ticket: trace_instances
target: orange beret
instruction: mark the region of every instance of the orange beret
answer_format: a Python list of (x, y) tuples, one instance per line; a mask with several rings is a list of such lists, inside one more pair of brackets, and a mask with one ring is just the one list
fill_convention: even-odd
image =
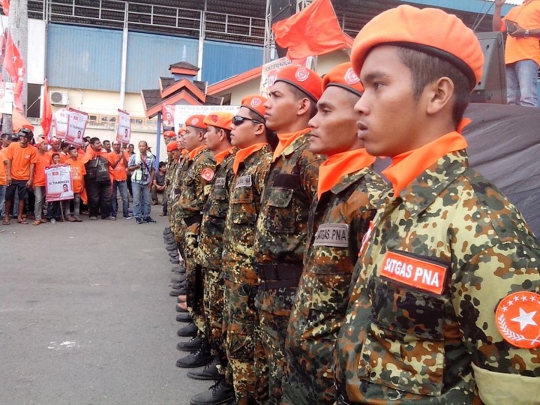
[(359, 73), (366, 58), (371, 49), (382, 44), (386, 44), (410, 48), (447, 60), (463, 72), (469, 79), (471, 91), (482, 78), (484, 58), (481, 46), (473, 31), (466, 26), (459, 18), (439, 9), (429, 8), (421, 9), (407, 5), (401, 5), (378, 15), (366, 24), (358, 34), (354, 41), (351, 54), (351, 61), (355, 72)]
[(301, 65), (288, 65), (277, 70), (277, 73), (274, 84), (281, 81), (289, 84), (299, 89), (316, 102), (318, 101), (322, 94), (322, 80), (319, 75), (313, 71)]
[(234, 114), (226, 112), (214, 112), (207, 115), (204, 120), (204, 124), (208, 126), (212, 126), (228, 130), (231, 130), (231, 125)]
[(176, 136), (175, 132), (171, 130), (168, 130), (163, 133), (164, 138), (165, 137), (168, 138), (172, 138)]
[(171, 141), (167, 146), (167, 152), (170, 152), (178, 149), (178, 142), (176, 141)]
[(264, 120), (264, 116), (266, 112), (265, 104), (267, 100), (266, 98), (258, 95), (251, 95), (244, 97), (241, 101), (241, 107), (247, 108), (258, 115)]
[(185, 123), (185, 126), (190, 126), (206, 130), (207, 126), (204, 123), (205, 115), (199, 114), (195, 115), (193, 115), (188, 118)]
[(361, 97), (364, 90), (363, 86), (360, 81), (360, 80), (353, 70), (351, 62), (347, 62), (336, 66), (325, 75), (323, 79), (323, 90), (330, 86), (335, 86), (343, 88)]

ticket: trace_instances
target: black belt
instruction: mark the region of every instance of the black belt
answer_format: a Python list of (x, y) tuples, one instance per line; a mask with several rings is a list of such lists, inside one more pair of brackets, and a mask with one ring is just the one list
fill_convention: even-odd
[(256, 264), (256, 268), (261, 282), (260, 289), (264, 291), (282, 288), (286, 288), (297, 287), (299, 283), (302, 274), (303, 266), (302, 264), (280, 263), (273, 263), (269, 264)]
[(193, 224), (198, 223), (200, 224), (202, 221), (202, 216), (201, 214), (197, 214), (189, 217), (183, 217), (184, 221), (188, 227), (192, 226)]

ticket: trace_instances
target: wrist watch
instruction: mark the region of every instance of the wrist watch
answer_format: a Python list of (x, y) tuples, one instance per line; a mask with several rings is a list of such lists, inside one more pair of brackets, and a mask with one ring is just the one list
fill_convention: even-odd
[(525, 38), (529, 37), (530, 33), (531, 32), (527, 29), (526, 31), (525, 29), (524, 36)]

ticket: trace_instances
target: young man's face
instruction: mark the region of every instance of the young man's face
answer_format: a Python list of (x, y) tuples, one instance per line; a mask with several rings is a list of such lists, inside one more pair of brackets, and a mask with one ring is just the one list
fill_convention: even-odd
[(392, 157), (419, 147), (417, 140), (419, 135), (425, 128), (422, 120), (424, 116), (419, 102), (414, 100), (411, 70), (403, 63), (398, 54), (396, 46), (378, 46), (369, 53), (361, 70), (360, 77), (365, 89), (363, 95), (355, 105), (355, 109), (360, 115), (358, 123), (359, 130), (358, 135), (363, 141), (366, 149), (371, 155)]
[(116, 142), (115, 141), (112, 145), (112, 147), (114, 151), (114, 152), (119, 153), (120, 153), (120, 147), (121, 147), (120, 143)]
[(241, 124), (236, 125), (232, 124), (231, 137), (231, 143), (232, 145), (242, 149), (250, 146), (258, 142), (265, 142), (266, 140), (262, 137), (257, 138), (256, 133), (257, 127), (257, 123), (250, 120), (249, 109), (245, 107), (241, 107), (236, 115), (240, 117), (244, 117), (249, 119), (244, 120)]
[(56, 140), (51, 143), (52, 150), (57, 151), (57, 152), (60, 151), (61, 142), (58, 140)]
[(39, 151), (44, 153), (47, 152), (48, 148), (47, 142), (44, 141), (39, 144), (38, 149)]
[(54, 155), (52, 158), (54, 164), (59, 164), (60, 162), (60, 156), (58, 155)]
[(349, 91), (339, 87), (333, 86), (329, 86), (324, 92), (317, 104), (317, 114), (308, 122), (311, 128), (310, 143), (309, 150), (314, 153), (327, 155), (331, 155), (363, 147), (363, 142), (357, 136), (357, 122), (359, 118), (359, 114), (354, 111), (354, 106), (359, 97)]
[(107, 140), (103, 142), (103, 146), (107, 151), (111, 151), (111, 145), (110, 141)]
[(90, 144), (90, 145), (93, 150), (97, 152), (101, 151), (102, 149), (102, 144), (99, 140), (92, 144)]
[(78, 153), (76, 149), (73, 149), (69, 151), (69, 156), (74, 159), (76, 159), (78, 157)]
[(265, 103), (266, 111), (265, 118), (267, 127), (279, 133), (282, 132), (287, 132), (288, 128), (296, 122), (298, 118), (297, 112), (299, 105), (299, 100), (296, 100), (294, 94), (291, 90), (289, 85), (283, 82), (277, 82), (272, 87), (267, 102)]
[(188, 126), (185, 131), (183, 136), (184, 144), (184, 148), (188, 150), (189, 151), (191, 151), (200, 146), (201, 146), (200, 132), (204, 130), (202, 130), (191, 126)]
[(142, 154), (146, 154), (148, 147), (147, 143), (143, 141), (142, 141), (138, 144), (139, 152)]
[(221, 143), (220, 134), (220, 129), (216, 127), (212, 126), (208, 126), (204, 137), (206, 146), (209, 150), (214, 151), (218, 149)]

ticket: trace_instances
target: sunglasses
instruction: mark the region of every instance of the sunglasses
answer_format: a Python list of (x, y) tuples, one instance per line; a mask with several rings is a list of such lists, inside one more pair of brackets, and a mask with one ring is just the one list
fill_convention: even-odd
[(234, 116), (232, 119), (232, 124), (236, 125), (234, 126), (238, 126), (240, 125), (245, 121), (250, 121), (259, 124), (261, 124), (261, 122), (256, 120), (245, 117), (239, 116)]

